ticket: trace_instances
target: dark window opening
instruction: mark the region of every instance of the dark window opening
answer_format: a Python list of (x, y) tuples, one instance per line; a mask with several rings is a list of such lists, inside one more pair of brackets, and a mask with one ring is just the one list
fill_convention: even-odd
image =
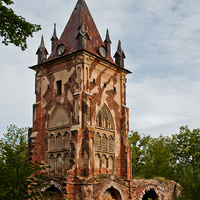
[(106, 83), (104, 83), (104, 87), (106, 87)]
[(93, 79), (93, 83), (95, 83), (95, 79)]
[(157, 200), (159, 198), (155, 191), (153, 190), (155, 189), (151, 189), (148, 191), (146, 191), (144, 195), (142, 200), (149, 200), (147, 199)]
[(116, 92), (116, 87), (114, 87), (114, 92)]
[(61, 95), (62, 93), (62, 81), (60, 80), (56, 82), (57, 86), (57, 95)]
[(69, 78), (69, 82), (71, 83), (71, 78)]
[(47, 86), (47, 89), (50, 89), (49, 83)]

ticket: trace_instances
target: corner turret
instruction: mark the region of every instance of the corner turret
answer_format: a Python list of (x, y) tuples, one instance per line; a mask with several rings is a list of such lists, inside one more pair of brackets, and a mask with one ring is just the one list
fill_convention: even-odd
[(37, 56), (38, 54), (38, 64), (40, 64), (46, 61), (47, 59), (48, 52), (46, 48), (45, 47), (43, 36), (41, 38), (41, 43), (36, 53)]
[(107, 28), (106, 37), (104, 43), (106, 47), (108, 53), (111, 55), (111, 43), (113, 42), (111, 42), (108, 29)]
[(119, 39), (117, 51), (114, 56), (115, 60), (115, 63), (120, 66), (124, 68), (124, 58), (126, 58), (121, 46), (121, 42)]
[(56, 32), (56, 25), (54, 22), (54, 28), (53, 35), (51, 39), (52, 43), (52, 53), (53, 51), (53, 50), (55, 47), (58, 41), (57, 35)]

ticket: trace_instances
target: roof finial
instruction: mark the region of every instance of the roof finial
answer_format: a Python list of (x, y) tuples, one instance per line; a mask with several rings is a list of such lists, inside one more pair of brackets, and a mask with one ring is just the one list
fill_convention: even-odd
[(118, 44), (117, 51), (120, 55), (121, 54), (123, 53), (121, 45), (121, 41), (119, 39)]
[(44, 39), (42, 34), (40, 46), (39, 48), (45, 48)]
[(57, 37), (56, 30), (56, 23), (54, 23), (54, 28), (53, 37)]
[(107, 28), (106, 35), (106, 40), (110, 42), (111, 42), (108, 29)]
[(54, 26), (53, 35), (51, 39), (52, 43), (52, 53), (53, 51), (53, 50), (55, 47), (58, 41), (57, 35), (56, 32), (56, 23), (54, 23)]
[(115, 60), (115, 63), (120, 66), (124, 68), (124, 58), (126, 58), (121, 46), (121, 41), (119, 40), (118, 44), (117, 51), (114, 56)]
[(111, 43), (113, 42), (111, 42), (108, 29), (107, 28), (106, 34), (106, 38), (104, 42), (105, 45), (108, 53), (111, 55)]
[(76, 3), (76, 7), (80, 5), (83, 6), (87, 7), (85, 0), (78, 0), (77, 5)]
[(42, 34), (41, 41), (40, 45), (36, 53), (38, 56), (38, 64), (45, 62), (47, 58), (48, 52), (46, 48), (45, 47), (43, 35)]

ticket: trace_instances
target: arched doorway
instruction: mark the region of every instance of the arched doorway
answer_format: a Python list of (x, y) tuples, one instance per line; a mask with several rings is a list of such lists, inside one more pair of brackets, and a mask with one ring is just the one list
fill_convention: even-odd
[(60, 190), (53, 186), (52, 186), (48, 188), (47, 187), (46, 192), (48, 192), (49, 197), (45, 198), (45, 200), (62, 200), (62, 194)]
[(158, 200), (158, 196), (155, 191), (154, 189), (150, 189), (149, 191), (146, 191), (142, 199), (143, 200), (150, 200), (148, 199), (154, 200)]
[(114, 188), (112, 187), (107, 190), (106, 191), (103, 196), (102, 199), (103, 200), (122, 200), (120, 193)]

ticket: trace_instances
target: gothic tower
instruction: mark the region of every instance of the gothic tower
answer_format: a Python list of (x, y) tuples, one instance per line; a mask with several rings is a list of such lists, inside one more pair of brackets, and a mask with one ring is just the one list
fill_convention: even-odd
[[(130, 199), (131, 197), (128, 186), (132, 177), (131, 152), (128, 141), (129, 121), (129, 110), (126, 106), (126, 75), (131, 72), (124, 68), (124, 60), (125, 56), (120, 41), (115, 56), (116, 62), (114, 62), (110, 54), (111, 44), (109, 33), (107, 32), (105, 41), (103, 42), (94, 22), (92, 17), (84, 0), (78, 0), (70, 18), (60, 38), (57, 38), (55, 26), (52, 39), (52, 52), (48, 58), (43, 38), (40, 46), (37, 52), (38, 56), (38, 64), (29, 68), (36, 71), (35, 86), (36, 102), (33, 106), (33, 126), (29, 135), (29, 146), (30, 160), (34, 161), (36, 160), (50, 166), (47, 173), (49, 177), (49, 182), (52, 186), (49, 190), (53, 191), (51, 199), (103, 199), (104, 197), (108, 199)], [(116, 178), (126, 180), (127, 188), (122, 184), (116, 181)]]

